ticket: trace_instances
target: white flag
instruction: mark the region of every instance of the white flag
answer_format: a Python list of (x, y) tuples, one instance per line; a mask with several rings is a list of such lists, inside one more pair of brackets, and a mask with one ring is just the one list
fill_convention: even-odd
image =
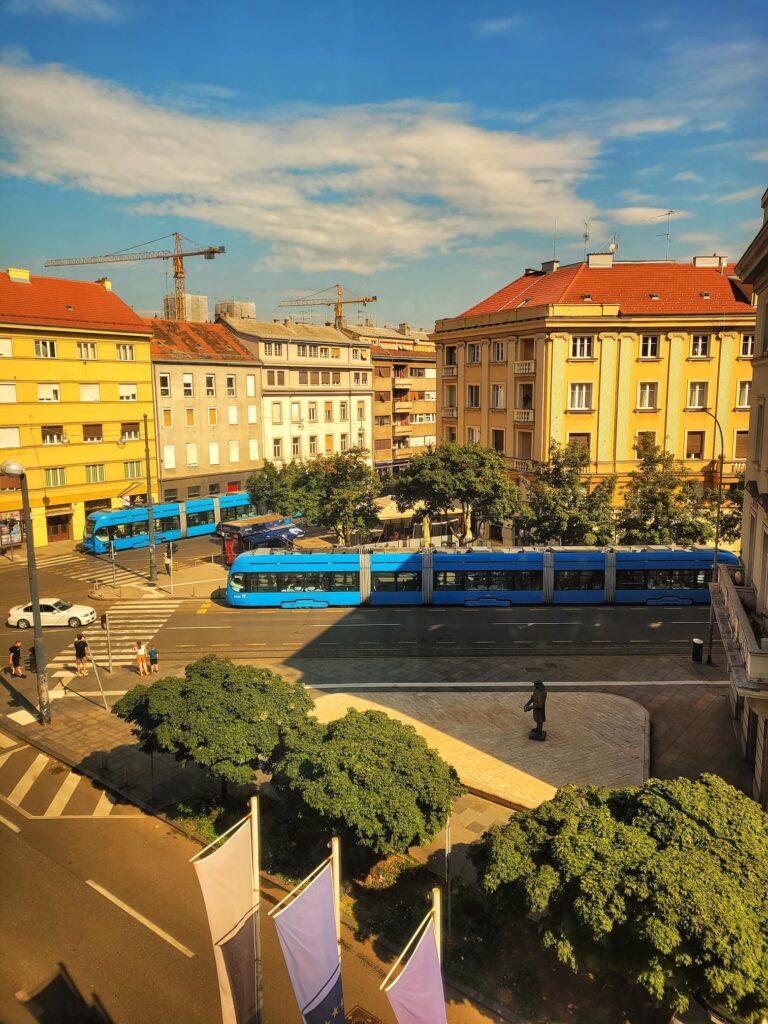
[(247, 818), (223, 845), (194, 864), (206, 908), (213, 942), (222, 1011), (223, 1024), (257, 1024), (255, 969), (255, 944), (250, 823)]
[(331, 865), (329, 863), (294, 900), (275, 914), (273, 918), (299, 1008), (306, 1024), (324, 1024), (331, 1019), (334, 1024), (345, 1024), (339, 953), (336, 932), (333, 882)]
[(446, 1024), (446, 1012), (440, 964), (433, 922), (430, 918), (405, 968), (385, 991), (399, 1024)]

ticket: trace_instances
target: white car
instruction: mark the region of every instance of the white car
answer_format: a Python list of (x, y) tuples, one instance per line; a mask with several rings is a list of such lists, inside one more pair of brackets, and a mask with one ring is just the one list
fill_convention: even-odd
[[(68, 626), (74, 628), (89, 624), (96, 620), (96, 610), (89, 606), (73, 604), (58, 598), (40, 598), (40, 604), (42, 626)], [(32, 604), (16, 606), (10, 609), (7, 625), (25, 629), (32, 627), (33, 623)]]

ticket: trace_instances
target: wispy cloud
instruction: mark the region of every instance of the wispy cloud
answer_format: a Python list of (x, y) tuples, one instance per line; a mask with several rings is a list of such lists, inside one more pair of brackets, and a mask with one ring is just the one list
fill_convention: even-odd
[(718, 197), (713, 201), (716, 203), (721, 203), (740, 202), (758, 198), (762, 195), (765, 190), (764, 186), (757, 186), (726, 194)]
[(643, 135), (665, 133), (675, 131), (686, 124), (687, 118), (678, 116), (669, 117), (650, 117), (618, 122), (610, 127), (608, 134), (613, 137), (635, 137)]
[(5, 0), (3, 10), (7, 13), (15, 15), (53, 15), (64, 16), (83, 20), (109, 22), (122, 20), (124, 12), (118, 5), (110, 0)]
[(470, 27), (474, 34), (480, 37), (487, 37), (505, 35), (520, 27), (524, 24), (525, 20), (524, 16), (510, 16), (493, 19), (479, 20), (471, 23)]
[(752, 154), (748, 159), (755, 161), (768, 161), (768, 149), (758, 151)]
[(738, 224), (739, 229), (749, 234), (755, 234), (762, 228), (763, 220), (760, 216), (742, 221)]
[[(627, 225), (638, 225), (655, 220), (661, 221), (670, 211), (662, 208), (632, 206), (615, 209), (610, 212), (613, 219), (619, 223)], [(686, 211), (671, 211), (670, 220), (676, 220), (689, 218), (693, 215)]]
[(652, 194), (643, 193), (637, 190), (631, 189), (626, 189), (619, 192), (619, 195), (629, 203), (635, 205), (639, 205), (649, 203), (654, 201), (658, 198)]
[(672, 180), (682, 182), (688, 181), (697, 182), (703, 181), (702, 176), (692, 171), (683, 171), (675, 174)]

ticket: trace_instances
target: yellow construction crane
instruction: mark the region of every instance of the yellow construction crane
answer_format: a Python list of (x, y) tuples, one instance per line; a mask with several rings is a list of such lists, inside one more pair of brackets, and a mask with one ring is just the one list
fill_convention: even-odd
[(277, 304), (281, 307), (290, 306), (324, 305), (334, 307), (335, 319), (334, 324), (337, 330), (343, 326), (343, 304), (360, 304), (365, 305), (370, 302), (377, 302), (377, 296), (370, 296), (351, 298), (343, 298), (343, 285), (335, 284), (336, 299), (321, 299), (315, 297), (329, 291), (331, 286), (302, 299), (281, 301)]
[(97, 256), (63, 259), (52, 259), (44, 261), (46, 267), (93, 264), (139, 260), (156, 259), (173, 260), (173, 269), (175, 284), (175, 311), (177, 320), (186, 320), (185, 295), (185, 273), (183, 260), (187, 257), (202, 255), (206, 259), (213, 259), (216, 255), (225, 253), (225, 246), (211, 246), (195, 250), (183, 251), (182, 245), (183, 235), (177, 232), (171, 236), (175, 241), (174, 250), (132, 252), (128, 251)]

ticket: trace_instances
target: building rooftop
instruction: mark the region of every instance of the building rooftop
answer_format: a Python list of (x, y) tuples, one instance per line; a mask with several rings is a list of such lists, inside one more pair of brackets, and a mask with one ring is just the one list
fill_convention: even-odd
[(111, 290), (111, 282), (107, 279), (97, 282), (88, 282), (59, 278), (34, 276), (25, 270), (10, 268), (0, 272), (0, 322), (11, 325), (109, 331), (150, 335), (150, 328), (130, 307)]
[(410, 347), (382, 346), (375, 345), (371, 346), (371, 355), (373, 360), (383, 359), (394, 362), (417, 362), (436, 363), (436, 351), (434, 347), (430, 349), (423, 347), (416, 348)]
[(246, 336), (261, 339), (284, 341), (293, 340), (331, 344), (350, 344), (350, 339), (332, 326), (296, 323), (290, 320), (270, 321), (263, 321), (247, 318), (220, 316), (217, 321), (228, 326), (233, 331)]
[(254, 355), (222, 324), (213, 324), (151, 318), (144, 322), (152, 329), (151, 356), (153, 361), (234, 363), (232, 362), (255, 363)]
[(587, 261), (543, 271), (528, 271), (492, 295), (461, 313), (459, 317), (468, 317), (542, 305), (567, 304), (597, 305), (604, 304), (618, 305), (621, 315), (638, 315), (747, 313), (752, 310), (751, 289), (736, 278), (734, 263), (720, 263), (717, 257), (695, 258), (712, 265), (666, 261), (652, 262), (614, 262), (611, 254), (593, 254)]

